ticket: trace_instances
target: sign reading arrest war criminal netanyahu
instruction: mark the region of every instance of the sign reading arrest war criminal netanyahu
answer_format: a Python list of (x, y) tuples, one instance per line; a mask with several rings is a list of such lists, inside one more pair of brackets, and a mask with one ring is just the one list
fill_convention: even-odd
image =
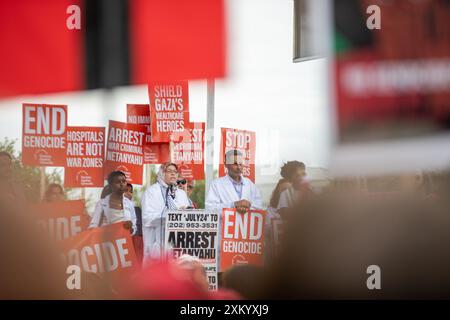
[(128, 182), (134, 184), (142, 184), (143, 168), (143, 148), (146, 131), (146, 126), (125, 123), (109, 120), (109, 128), (104, 173), (105, 178), (113, 171), (121, 171), (126, 174)]
[(127, 122), (133, 124), (145, 125), (147, 128), (147, 132), (145, 137), (144, 146), (144, 164), (161, 164), (170, 161), (170, 147), (169, 143), (163, 142), (152, 142), (151, 137), (151, 127), (150, 108), (148, 104), (127, 104)]
[(190, 123), (182, 133), (174, 133), (172, 136), (173, 143), (172, 161), (178, 165), (180, 175), (184, 178), (190, 180), (202, 180), (205, 178), (204, 165), (204, 146), (205, 122), (197, 122), (193, 123)]

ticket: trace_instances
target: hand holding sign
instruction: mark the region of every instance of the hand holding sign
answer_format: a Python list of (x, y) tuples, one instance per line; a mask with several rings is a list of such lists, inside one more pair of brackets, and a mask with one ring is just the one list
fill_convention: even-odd
[(132, 222), (130, 221), (126, 221), (122, 223), (124, 224), (123, 225), (125, 229), (130, 230), (130, 233), (132, 233)]
[(234, 203), (236, 208), (237, 212), (243, 214), (247, 212), (247, 210), (249, 210), (251, 206), (251, 204), (248, 200), (242, 199), (244, 200), (237, 201)]

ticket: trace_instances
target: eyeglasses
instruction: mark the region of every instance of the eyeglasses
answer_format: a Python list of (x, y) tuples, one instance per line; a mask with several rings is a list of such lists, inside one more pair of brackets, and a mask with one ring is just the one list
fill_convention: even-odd
[(166, 170), (165, 173), (172, 174), (178, 174), (178, 171), (174, 170)]

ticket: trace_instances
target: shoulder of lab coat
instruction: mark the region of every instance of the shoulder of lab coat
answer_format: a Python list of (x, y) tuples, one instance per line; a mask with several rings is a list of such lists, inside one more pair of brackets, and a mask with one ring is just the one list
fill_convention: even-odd
[(230, 179), (227, 175), (216, 179), (212, 181), (211, 185), (206, 198), (205, 205), (206, 209), (221, 213), (224, 208), (235, 208), (234, 202), (244, 199), (247, 200), (251, 203), (251, 209), (263, 210), (261, 194), (255, 184), (249, 178), (242, 177), (243, 181), (242, 195), (240, 199), (238, 197)]
[(176, 204), (178, 208), (185, 208), (189, 206), (190, 206), (190, 202), (186, 192), (184, 190), (177, 188), (175, 198), (175, 204)]
[(162, 213), (165, 206), (163, 197), (161, 192), (161, 188), (159, 184), (155, 183), (147, 188), (142, 197), (141, 203), (142, 217), (142, 225), (146, 227), (156, 226), (155, 223), (162, 217)]
[[(246, 199), (251, 203), (251, 207), (252, 209), (261, 210), (263, 209), (262, 200), (262, 198), (260, 192), (254, 183), (249, 179), (245, 177), (242, 177), (244, 186), (243, 185), (243, 194), (242, 199)], [(248, 192), (250, 193), (249, 198), (251, 199), (247, 199), (244, 195), (244, 193), (246, 193)]]
[[(162, 194), (161, 190), (161, 186), (157, 183), (156, 183), (147, 188), (142, 198), (141, 208), (142, 210), (142, 224), (146, 227), (159, 226), (161, 222), (160, 220), (164, 217), (165, 201)], [(185, 191), (178, 188), (175, 192), (175, 203), (178, 208), (187, 207), (189, 206), (189, 200), (187, 195)]]
[(234, 202), (238, 200), (236, 196), (237, 200), (233, 201), (233, 199), (229, 197), (224, 197), (224, 192), (226, 188), (229, 188), (228, 184), (229, 184), (228, 177), (221, 177), (213, 180), (208, 191), (205, 202), (205, 206), (206, 210), (214, 211), (221, 214), (223, 208), (234, 208)]

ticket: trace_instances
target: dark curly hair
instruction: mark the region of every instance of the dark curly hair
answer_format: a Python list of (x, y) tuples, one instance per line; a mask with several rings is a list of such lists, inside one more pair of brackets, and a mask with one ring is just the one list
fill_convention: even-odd
[(112, 185), (114, 181), (114, 180), (117, 176), (121, 176), (121, 175), (125, 177), (126, 179), (126, 176), (124, 172), (120, 171), (112, 171), (109, 175), (107, 179), (109, 185)]
[(291, 181), (292, 176), (298, 168), (305, 169), (305, 165), (303, 162), (295, 161), (288, 161), (288, 162), (284, 164), (281, 168), (281, 173), (280, 173), (282, 177), (290, 181)]

